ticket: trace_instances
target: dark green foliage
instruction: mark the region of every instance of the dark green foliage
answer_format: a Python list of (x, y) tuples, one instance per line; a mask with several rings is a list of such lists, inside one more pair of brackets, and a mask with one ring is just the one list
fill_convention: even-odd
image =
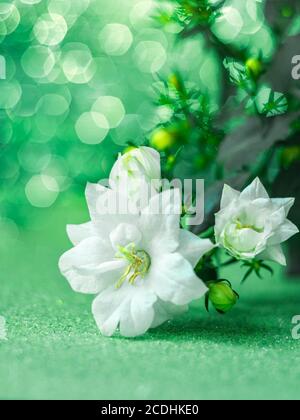
[[(165, 96), (166, 103), (174, 110), (173, 118), (165, 127), (171, 130), (176, 124), (176, 136), (181, 146), (181, 163), (174, 162), (173, 170), (168, 175), (177, 175), (179, 171), (185, 176), (182, 161), (189, 161), (189, 173), (195, 177), (204, 176), (206, 183), (207, 219), (199, 231), (205, 231), (213, 219), (213, 214), (216, 210), (222, 188), (222, 183), (226, 182), (237, 188), (242, 188), (258, 175), (270, 190), (276, 190), (276, 183), (287, 170), (286, 165), (291, 163), (299, 172), (300, 164), (300, 127), (298, 123), (300, 112), (300, 82), (292, 79), (292, 57), (298, 54), (300, 37), (294, 28), (300, 12), (298, 3), (290, 1), (283, 5), (270, 0), (265, 3), (264, 15), (275, 47), (273, 54), (266, 58), (263, 51), (264, 45), (261, 45), (261, 53), (252, 55), (251, 51), (236, 42), (226, 42), (215, 34), (213, 24), (223, 13), (223, 2), (219, 2), (211, 9), (207, 2), (175, 1), (174, 13), (168, 19), (180, 22), (183, 29), (178, 33), (178, 42), (188, 36), (198, 36), (203, 38), (207, 46), (215, 51), (223, 68), (223, 75), (219, 83), (223, 94), (217, 108), (212, 106), (210, 96), (196, 89), (185, 91), (185, 86), (188, 82), (188, 75), (180, 76), (177, 72), (177, 93), (171, 101)], [(290, 182), (286, 182), (281, 196), (294, 196)], [(175, 139), (173, 146), (175, 151), (178, 144)], [(167, 150), (166, 154), (172, 154), (174, 150)], [(167, 20), (159, 21), (163, 24), (168, 24)], [(194, 108), (193, 103), (199, 105)], [(296, 195), (300, 197), (298, 189)]]

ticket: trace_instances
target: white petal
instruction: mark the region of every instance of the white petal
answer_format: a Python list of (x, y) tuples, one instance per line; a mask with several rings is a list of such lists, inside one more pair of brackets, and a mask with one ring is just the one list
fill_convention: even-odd
[(191, 263), (192, 267), (195, 267), (199, 261), (203, 256), (214, 248), (214, 244), (208, 239), (202, 239), (197, 236), (191, 232), (183, 229), (180, 229), (180, 245), (178, 251), (181, 255)]
[(159, 194), (158, 194), (150, 199), (149, 206), (143, 209), (139, 222), (140, 230), (143, 234), (144, 246), (148, 248), (153, 245), (151, 253), (172, 252), (178, 248), (179, 244), (180, 223), (181, 207), (181, 198), (179, 190), (167, 190)]
[(221, 202), (221, 209), (222, 209), (228, 206), (235, 200), (240, 197), (240, 192), (232, 188), (228, 185), (225, 184), (223, 190)]
[(298, 227), (288, 220), (286, 220), (279, 228), (273, 236), (272, 236), (268, 242), (270, 245), (274, 245), (282, 243), (286, 241), (292, 237), (293, 236), (299, 233), (299, 231)]
[(264, 198), (268, 200), (269, 196), (265, 188), (261, 182), (259, 178), (257, 178), (242, 192), (240, 197), (244, 200), (247, 200), (252, 201), (258, 198)]
[(140, 177), (147, 178), (149, 181), (154, 180), (159, 180), (161, 177), (161, 173), (160, 154), (154, 149), (148, 147), (142, 146), (143, 147), (136, 148), (125, 154), (120, 156), (114, 165), (110, 174), (110, 184), (112, 188), (116, 187), (119, 183), (120, 177), (128, 176), (128, 172), (132, 173), (136, 178)]
[(172, 319), (176, 316), (182, 314), (188, 310), (188, 306), (186, 305), (181, 306), (177, 305), (175, 305), (169, 302), (165, 302), (159, 299), (158, 299), (154, 306), (155, 315), (152, 323), (151, 328), (155, 328), (161, 325), (167, 321)]
[(140, 147), (132, 150), (122, 156), (120, 155), (111, 172), (109, 180), (110, 187), (114, 190), (122, 192), (132, 200), (130, 201), (137, 202), (147, 194), (147, 199), (151, 190), (151, 195), (157, 194), (161, 186), (161, 176), (160, 155), (156, 150), (146, 147)]
[[(149, 174), (151, 179), (156, 180), (160, 179), (161, 177), (161, 169), (160, 156), (159, 152), (152, 148), (146, 147), (147, 146), (143, 146), (138, 149), (136, 149), (137, 156), (141, 159), (146, 170), (147, 174)], [(134, 150), (133, 153), (135, 152)]]
[(122, 336), (129, 337), (133, 337), (141, 335), (147, 332), (151, 326), (153, 322), (154, 318), (154, 310), (153, 306), (157, 299), (156, 295), (152, 292), (142, 287), (137, 288), (131, 299), (130, 303), (129, 312), (124, 312), (120, 322), (120, 332)]
[(283, 206), (285, 213), (286, 217), (287, 217), (292, 207), (294, 206), (295, 202), (295, 198), (280, 198), (276, 199), (272, 199), (273, 205), (274, 203), (277, 207), (282, 208)]
[(280, 208), (272, 212), (266, 220), (266, 225), (271, 227), (271, 229), (273, 232), (277, 230), (282, 224), (284, 224), (287, 219), (286, 218), (286, 213), (284, 207), (280, 207)]
[(78, 245), (67, 252), (60, 258), (59, 267), (62, 273), (67, 279), (74, 290), (83, 293), (96, 294), (103, 290), (109, 284), (117, 281), (122, 274), (122, 270), (124, 270), (124, 261), (114, 261), (114, 252), (107, 244), (97, 237), (93, 237), (83, 241)]
[(118, 157), (118, 158), (114, 164), (110, 173), (109, 180), (109, 184), (112, 189), (114, 189), (118, 187), (118, 184), (120, 179), (120, 175), (122, 170), (123, 162), (123, 158), (121, 152)]
[(217, 242), (218, 244), (220, 240), (220, 237), (225, 229), (228, 222), (231, 222), (236, 215), (238, 209), (232, 205), (229, 205), (215, 214), (215, 234)]
[(85, 194), (91, 218), (93, 219), (93, 218), (97, 219), (98, 215), (97, 208), (97, 204), (100, 197), (105, 194), (109, 193), (109, 189), (104, 187), (100, 184), (95, 184), (87, 183)]
[(251, 229), (236, 229), (236, 225), (231, 225), (229, 229), (226, 232), (226, 239), (228, 243), (228, 246), (242, 253), (250, 253), (256, 251), (261, 246), (265, 247), (266, 241), (263, 233), (259, 233)]
[(144, 334), (150, 327), (154, 318), (154, 311), (153, 306), (156, 300), (156, 296), (150, 291), (141, 287), (136, 287), (125, 283), (120, 289), (110, 288), (101, 293), (94, 301), (92, 309), (96, 322), (102, 334), (106, 336), (112, 336), (119, 326), (120, 328), (120, 333), (127, 337), (132, 337)]
[(65, 264), (68, 266), (74, 266), (91, 270), (95, 269), (102, 263), (111, 260), (114, 256), (114, 252), (111, 247), (110, 243), (105, 242), (101, 238), (97, 237), (91, 237), (81, 242), (75, 247), (65, 253), (65, 255), (63, 259)]
[(233, 221), (243, 210), (245, 206), (245, 202), (241, 200), (238, 200), (240, 201), (230, 203), (227, 207), (225, 207), (215, 214), (215, 235), (218, 243), (220, 241), (220, 237), (228, 223)]
[(95, 230), (91, 221), (87, 223), (79, 225), (68, 225), (67, 228), (67, 232), (69, 237), (71, 241), (74, 245), (77, 245), (82, 241), (90, 237), (95, 236)]
[(107, 289), (97, 296), (93, 303), (92, 307), (92, 311), (96, 322), (99, 329), (103, 335), (108, 336), (112, 336), (117, 329), (118, 328), (122, 312), (128, 310), (128, 301), (127, 296), (123, 288), (117, 289), (114, 287), (112, 287)]
[(124, 247), (132, 243), (136, 244), (137, 246), (140, 242), (142, 238), (142, 234), (141, 233), (136, 226), (123, 223), (122, 223), (116, 227), (113, 231), (110, 236), (110, 238), (113, 248), (117, 251), (120, 246)]
[(99, 235), (103, 238), (108, 239), (110, 234), (118, 224), (123, 223), (136, 224), (137, 209), (128, 202), (128, 198), (124, 196), (121, 192), (117, 192), (110, 189), (106, 188), (99, 184), (87, 184), (86, 191), (86, 197), (91, 218)]
[(6, 322), (4, 317), (0, 316), (0, 340), (7, 340), (7, 339)]
[(159, 258), (152, 260), (152, 265), (148, 275), (145, 280), (160, 298), (164, 301), (170, 302), (179, 305), (185, 305), (201, 297), (206, 293), (207, 289), (205, 285), (196, 275), (191, 264), (178, 253), (162, 255)]
[(263, 253), (258, 256), (261, 258), (267, 260), (275, 261), (281, 265), (286, 266), (287, 264), (285, 256), (280, 245), (276, 245), (278, 246), (271, 246), (266, 249)]

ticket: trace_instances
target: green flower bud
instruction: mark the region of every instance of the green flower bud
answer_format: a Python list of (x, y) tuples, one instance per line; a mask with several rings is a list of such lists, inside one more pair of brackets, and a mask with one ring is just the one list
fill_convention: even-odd
[(166, 129), (164, 128), (158, 128), (152, 135), (150, 141), (152, 146), (158, 150), (160, 151), (164, 151), (171, 148), (174, 145), (175, 141), (173, 134)]
[(218, 282), (211, 282), (208, 286), (209, 289), (208, 296), (209, 299), (217, 311), (224, 314), (230, 311), (234, 307), (237, 302), (239, 298), (238, 294), (233, 290), (229, 282), (225, 281)]
[(249, 73), (253, 75), (256, 79), (263, 71), (263, 64), (259, 59), (255, 58), (251, 58), (246, 61), (246, 67)]

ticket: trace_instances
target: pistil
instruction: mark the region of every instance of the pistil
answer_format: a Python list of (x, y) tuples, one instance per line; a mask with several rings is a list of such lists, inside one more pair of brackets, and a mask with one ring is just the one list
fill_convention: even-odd
[(126, 247), (119, 247), (119, 252), (116, 257), (118, 258), (125, 259), (129, 264), (124, 273), (119, 280), (116, 286), (117, 289), (121, 287), (126, 280), (127, 280), (129, 284), (134, 285), (138, 278), (144, 278), (148, 272), (151, 264), (151, 259), (149, 255), (146, 251), (142, 250), (136, 250), (135, 244), (131, 244)]

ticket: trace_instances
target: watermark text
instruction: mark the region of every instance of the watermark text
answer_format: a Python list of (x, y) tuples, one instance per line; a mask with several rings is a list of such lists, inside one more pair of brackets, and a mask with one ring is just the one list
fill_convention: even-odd
[(294, 326), (292, 330), (292, 338), (295, 340), (300, 340), (300, 315), (295, 315), (292, 320), (292, 323)]

